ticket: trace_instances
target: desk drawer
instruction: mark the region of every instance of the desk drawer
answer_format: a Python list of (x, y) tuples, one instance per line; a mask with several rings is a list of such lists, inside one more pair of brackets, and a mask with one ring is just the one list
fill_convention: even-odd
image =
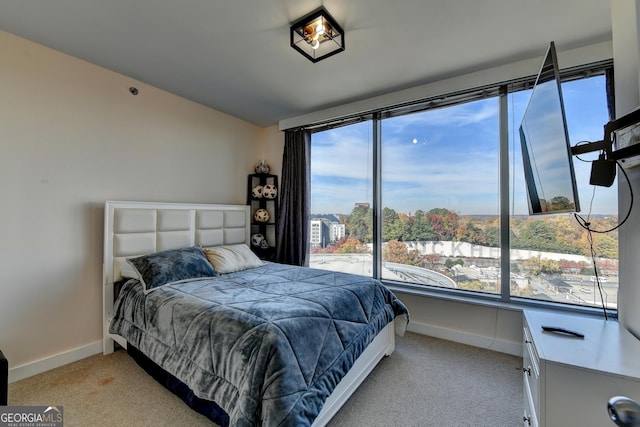
[(531, 425), (538, 425), (540, 402), (540, 362), (539, 357), (529, 329), (525, 322), (523, 333), (523, 380), (525, 408), (529, 405)]
[(533, 397), (531, 393), (528, 374), (527, 376), (526, 372), (523, 377), (524, 389), (524, 407), (523, 422), (523, 426), (528, 427), (530, 426), (535, 427), (539, 427), (536, 411), (535, 409), (536, 407), (533, 402)]

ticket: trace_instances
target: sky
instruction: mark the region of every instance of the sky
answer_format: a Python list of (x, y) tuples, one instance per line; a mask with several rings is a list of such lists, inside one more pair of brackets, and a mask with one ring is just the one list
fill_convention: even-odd
[[(463, 215), (499, 215), (498, 99), (488, 99), (382, 120), (382, 205), (403, 213), (414, 213), (419, 209), (426, 211), (435, 208), (445, 208)], [(312, 134), (311, 187), (312, 213), (350, 213), (357, 202), (372, 202), (372, 126), (370, 121)], [(602, 140), (604, 126), (608, 119), (605, 100), (604, 77), (599, 76), (563, 84), (562, 89), (571, 146), (583, 141)], [(509, 96), (510, 124), (510, 158), (515, 166), (510, 173), (512, 182), (512, 205), (509, 211), (517, 215), (528, 213), (518, 130), (532, 91), (522, 91)], [(582, 213), (615, 214), (617, 210), (616, 183), (610, 188), (589, 186), (590, 164), (573, 157)], [(592, 160), (596, 155), (580, 156), (586, 160)]]

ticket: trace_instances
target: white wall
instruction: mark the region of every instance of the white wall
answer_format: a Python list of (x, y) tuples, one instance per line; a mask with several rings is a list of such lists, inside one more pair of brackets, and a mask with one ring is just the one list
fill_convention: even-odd
[[(103, 204), (105, 200), (130, 200), (246, 204), (246, 179), (261, 153), (260, 141), (265, 131), (250, 124), (134, 80), (4, 32), (0, 32), (0, 254), (0, 348), (8, 359), (14, 380), (29, 373), (29, 367), (56, 356), (60, 362), (99, 352), (102, 329), (101, 310)], [(129, 93), (129, 86), (137, 86), (139, 93), (136, 97)]]
[[(640, 14), (640, 0), (612, 0), (613, 41), (615, 73), (616, 99), (616, 111), (618, 118), (640, 106), (640, 36), (639, 32)], [(620, 248), (620, 276), (619, 307), (621, 323), (637, 337), (640, 338), (640, 216), (640, 166), (627, 170), (632, 186), (635, 199), (633, 211), (628, 221), (619, 232)], [(630, 193), (625, 179), (619, 176), (619, 209), (620, 215), (628, 209), (630, 198)]]
[(271, 172), (280, 176), (281, 176), (283, 151), (284, 147), (284, 133), (279, 130), (277, 124), (263, 129), (260, 142), (259, 155), (261, 159), (265, 159), (270, 166)]
[(394, 293), (408, 306), (410, 314), (410, 322), (408, 330), (414, 332), (514, 355), (522, 355), (522, 315), (521, 310), (504, 305), (469, 303), (460, 300), (412, 295), (395, 289)]

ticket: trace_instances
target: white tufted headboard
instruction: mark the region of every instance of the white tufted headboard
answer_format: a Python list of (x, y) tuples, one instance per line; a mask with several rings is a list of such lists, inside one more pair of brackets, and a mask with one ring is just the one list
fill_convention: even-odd
[(122, 345), (126, 345), (119, 338), (108, 333), (109, 325), (113, 314), (114, 292), (113, 283), (122, 279), (121, 269), (126, 257), (137, 256), (169, 249), (174, 249), (197, 245), (207, 247), (243, 243), (249, 244), (250, 236), (250, 207), (245, 205), (228, 205), (106, 201), (105, 207), (103, 270), (103, 352), (107, 354), (113, 352), (113, 339), (117, 340)]

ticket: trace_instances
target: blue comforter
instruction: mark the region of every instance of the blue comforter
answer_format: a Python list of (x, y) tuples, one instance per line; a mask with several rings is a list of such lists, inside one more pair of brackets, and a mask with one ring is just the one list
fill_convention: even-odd
[(365, 348), (382, 329), (397, 316), (402, 316), (403, 327), (408, 321), (408, 310), (391, 292), (376, 280), (356, 275), (269, 263), (264, 266), (209, 279), (164, 286), (145, 295), (138, 281), (132, 279), (123, 287), (116, 302), (110, 332), (120, 335), (168, 372), (187, 384), (198, 397), (214, 401), (227, 412), (232, 426), (309, 426), (321, 410), (326, 399)]

